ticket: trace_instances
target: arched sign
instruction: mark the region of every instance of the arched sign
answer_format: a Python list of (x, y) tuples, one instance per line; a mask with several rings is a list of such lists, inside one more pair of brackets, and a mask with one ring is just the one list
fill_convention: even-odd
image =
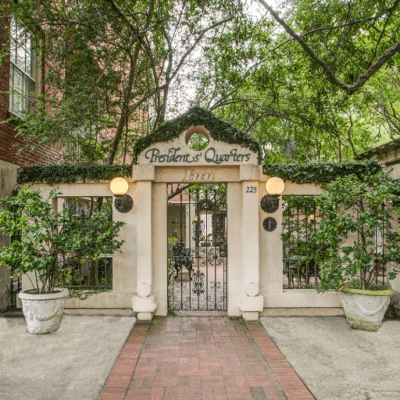
[[(176, 138), (167, 142), (159, 142), (148, 147), (139, 154), (138, 163), (140, 165), (148, 164), (158, 166), (185, 166), (189, 167), (194, 166), (236, 166), (246, 164), (258, 164), (258, 154), (245, 147), (238, 144), (232, 144), (215, 140), (204, 126), (193, 126), (184, 131)], [(208, 146), (199, 151), (193, 150), (187, 145), (188, 137), (195, 133), (203, 133), (208, 139)]]

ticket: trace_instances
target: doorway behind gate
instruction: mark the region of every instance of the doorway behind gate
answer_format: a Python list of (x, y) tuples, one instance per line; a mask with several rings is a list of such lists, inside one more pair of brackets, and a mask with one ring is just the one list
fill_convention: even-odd
[(167, 212), (168, 222), (168, 258), (167, 262), (168, 274), (168, 307), (170, 311), (189, 312), (221, 312), (227, 310), (227, 217), (226, 184), (183, 184), (167, 184), (168, 198)]

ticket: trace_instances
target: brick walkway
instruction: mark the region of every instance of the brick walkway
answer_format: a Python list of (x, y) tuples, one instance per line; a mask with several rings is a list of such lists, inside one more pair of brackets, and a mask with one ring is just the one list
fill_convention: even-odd
[(226, 399), (230, 400), (297, 399), (315, 399), (313, 397), (259, 323), (246, 323), (241, 320), (231, 320), (227, 317), (169, 317), (165, 318), (155, 318), (151, 324), (136, 323), (100, 395), (99, 400), (123, 399), (128, 400), (154, 400), (158, 399), (185, 400), (213, 400)]

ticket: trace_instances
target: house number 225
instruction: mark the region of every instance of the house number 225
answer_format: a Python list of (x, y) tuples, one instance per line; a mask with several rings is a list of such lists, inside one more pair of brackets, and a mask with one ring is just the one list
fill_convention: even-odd
[(256, 193), (257, 191), (257, 187), (255, 186), (246, 186), (246, 193)]

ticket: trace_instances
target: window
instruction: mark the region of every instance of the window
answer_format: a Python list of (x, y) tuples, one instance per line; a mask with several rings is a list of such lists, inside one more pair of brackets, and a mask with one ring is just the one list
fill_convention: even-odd
[(34, 55), (32, 34), (12, 18), (11, 25), (11, 35), (10, 58), (11, 69), (10, 72), (10, 110), (17, 115), (22, 115), (30, 110), (32, 101), (31, 96), (35, 89)]

